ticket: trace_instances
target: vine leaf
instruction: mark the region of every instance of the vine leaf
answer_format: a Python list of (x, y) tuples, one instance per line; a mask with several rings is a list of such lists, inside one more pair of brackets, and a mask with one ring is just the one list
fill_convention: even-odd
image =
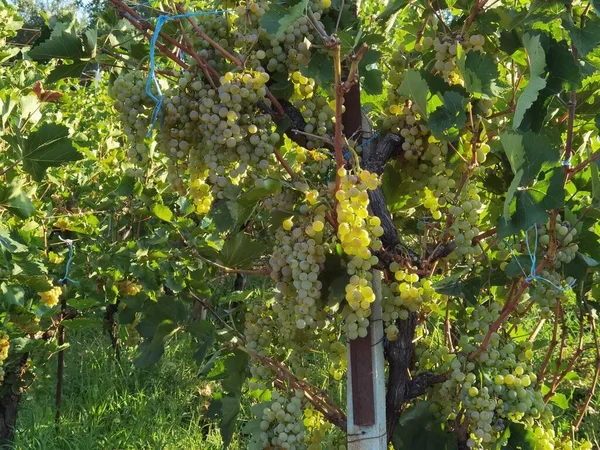
[(380, 94), (383, 90), (383, 81), (382, 72), (377, 69), (372, 69), (370, 70), (365, 70), (364, 73), (362, 85), (366, 94), (375, 95)]
[(594, 201), (597, 202), (600, 200), (600, 178), (598, 172), (598, 166), (597, 162), (593, 162), (590, 166), (591, 171), (592, 189), (592, 196)]
[(467, 105), (467, 99), (457, 92), (451, 91), (446, 91), (443, 96), (443, 105), (437, 108), (431, 115), (428, 122), (429, 127), (436, 138), (448, 140), (457, 137), (466, 120), (465, 110)]
[(409, 408), (401, 415), (392, 437), (392, 443), (395, 450), (416, 448), (427, 450), (455, 450), (458, 448), (455, 434), (449, 432), (442, 429), (441, 424), (435, 420), (434, 413), (430, 411), (431, 401), (422, 401)]
[(515, 175), (508, 189), (505, 200), (503, 213), (503, 217), (506, 221), (510, 220), (510, 207), (522, 178), (523, 174), (523, 170), (521, 168)]
[(521, 185), (526, 185), (538, 174), (544, 164), (549, 164), (557, 162), (559, 158), (559, 154), (558, 150), (550, 141), (546, 135), (530, 132), (520, 133), (508, 132), (500, 133), (500, 140), (505, 153), (510, 163), (514, 175), (523, 170)]
[[(143, 343), (139, 345), (139, 354), (134, 361), (134, 364), (139, 367), (147, 367), (157, 362), (161, 357), (164, 352), (166, 342), (180, 329), (173, 320), (165, 319), (156, 326), (146, 327), (143, 322), (139, 324), (137, 328), (140, 333), (145, 339)], [(151, 335), (147, 336), (151, 329)], [(148, 333), (145, 332), (147, 329)]]
[(500, 437), (497, 441), (494, 448), (496, 450), (534, 450), (536, 447), (536, 439), (534, 433), (522, 424), (511, 422), (506, 427)]
[(25, 219), (31, 216), (36, 209), (30, 199), (25, 194), (22, 190), (20, 185), (14, 183), (11, 185), (0, 186), (0, 206), (6, 209), (21, 219)]
[(233, 238), (227, 239), (221, 251), (220, 258), (223, 264), (228, 267), (239, 268), (249, 268), (254, 260), (263, 255), (266, 249), (266, 246), (256, 241), (252, 241), (249, 237), (242, 232), (240, 232)]
[(429, 88), (426, 82), (418, 71), (414, 69), (409, 69), (404, 75), (404, 79), (398, 88), (397, 93), (412, 100), (418, 107), (421, 114), (426, 118), (428, 117), (427, 110), (427, 97), (429, 90)]
[(581, 57), (585, 57), (589, 53), (600, 43), (600, 23), (593, 21), (588, 21), (583, 28), (579, 28), (571, 24), (570, 25), (567, 20), (565, 26), (570, 32), (570, 36), (574, 45), (577, 49), (578, 52)]
[(46, 79), (46, 82), (50, 84), (65, 78), (78, 78), (86, 67), (88, 63), (87, 61), (75, 61), (71, 64), (66, 64), (55, 67)]
[(61, 59), (76, 60), (91, 57), (91, 53), (86, 51), (80, 38), (73, 34), (64, 31), (59, 34), (53, 36), (28, 52), (28, 54), (32, 59), (37, 60)]
[(22, 153), (23, 169), (34, 177), (35, 181), (41, 181), (48, 167), (54, 166), (58, 166), (65, 162), (70, 162), (82, 159), (82, 155), (75, 149), (69, 136), (69, 130), (65, 125), (50, 124), (46, 124), (41, 126), (38, 130), (30, 134), (25, 142)]
[(270, 34), (278, 38), (284, 33), (286, 29), (298, 19), (304, 16), (308, 5), (308, 0), (302, 0), (290, 8), (289, 5), (280, 5), (276, 3), (271, 3), (268, 10), (259, 21), (260, 25)]
[(525, 48), (529, 59), (530, 71), (530, 77), (529, 82), (517, 101), (513, 122), (513, 129), (515, 130), (519, 128), (526, 112), (533, 104), (537, 98), (540, 92), (546, 85), (546, 80), (540, 76), (544, 73), (546, 65), (544, 48), (541, 46), (539, 34), (533, 37), (527, 34), (524, 37)]
[(499, 95), (499, 90), (495, 82), (498, 78), (499, 74), (497, 64), (494, 57), (490, 54), (477, 52), (468, 52), (464, 58), (459, 58), (457, 62), (465, 80), (465, 86), (468, 92), (474, 94), (481, 94), (489, 98)]
[(158, 218), (162, 220), (167, 222), (171, 222), (173, 217), (173, 214), (169, 207), (163, 204), (161, 204), (157, 203), (153, 205), (152, 210), (153, 214)]

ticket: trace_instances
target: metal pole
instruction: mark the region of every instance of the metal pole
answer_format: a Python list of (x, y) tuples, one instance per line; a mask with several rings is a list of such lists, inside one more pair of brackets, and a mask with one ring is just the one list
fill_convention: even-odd
[[(387, 450), (385, 391), (384, 356), (383, 349), (383, 324), (381, 318), (381, 272), (373, 269), (373, 288), (376, 298), (371, 307), (371, 312), (368, 339), (371, 354), (371, 358), (364, 358), (371, 361), (370, 367), (360, 361), (352, 361), (352, 348), (352, 343), (347, 346), (349, 370), (347, 376), (348, 386), (347, 391), (348, 419), (347, 438), (348, 450)], [(357, 416), (355, 409), (355, 395), (362, 390), (371, 391), (366, 385), (353, 385), (353, 371), (355, 379), (359, 377), (361, 382), (365, 382), (365, 374), (372, 384), (372, 408), (374, 412), (373, 418), (366, 423)], [(360, 377), (356, 376), (356, 370), (360, 370)], [(369, 404), (367, 409), (371, 409)]]

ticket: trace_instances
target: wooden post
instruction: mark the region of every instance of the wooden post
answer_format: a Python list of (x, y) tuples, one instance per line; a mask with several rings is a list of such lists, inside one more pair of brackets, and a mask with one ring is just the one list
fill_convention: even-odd
[(370, 323), (367, 337), (353, 340), (348, 346), (348, 354), (349, 368), (347, 378), (348, 382), (347, 395), (348, 413), (347, 438), (348, 450), (387, 450), (385, 394), (385, 383), (383, 341), (383, 324), (381, 318), (381, 272), (373, 269), (373, 288), (376, 298), (371, 307)]

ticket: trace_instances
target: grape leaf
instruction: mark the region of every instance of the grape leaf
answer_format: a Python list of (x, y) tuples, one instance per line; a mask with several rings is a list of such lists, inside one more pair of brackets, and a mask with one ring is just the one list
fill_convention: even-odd
[(504, 132), (500, 134), (500, 139), (506, 155), (511, 165), (512, 170), (515, 175), (522, 169), (523, 173), (521, 184), (526, 185), (536, 176), (545, 163), (553, 163), (557, 161), (559, 156), (557, 148), (553, 145), (545, 134), (541, 134), (530, 132), (522, 133)]
[(169, 207), (165, 205), (157, 203), (153, 205), (152, 210), (155, 216), (158, 218), (167, 222), (171, 222), (173, 217), (173, 214)]
[(523, 175), (523, 171), (521, 168), (515, 175), (507, 191), (504, 205), (503, 216), (504, 220), (510, 220), (510, 206), (520, 183)]
[(411, 68), (404, 73), (404, 79), (398, 88), (396, 93), (413, 101), (418, 107), (422, 115), (427, 119), (427, 96), (429, 91), (429, 87), (418, 71)]
[(459, 133), (466, 120), (466, 113), (467, 99), (457, 92), (451, 91), (446, 91), (443, 96), (444, 103), (433, 112), (429, 119), (428, 124), (435, 137), (445, 140), (455, 138)]
[(22, 219), (30, 217), (36, 209), (30, 199), (25, 194), (22, 190), (20, 185), (14, 183), (11, 185), (0, 186), (0, 206), (5, 208), (16, 216)]
[(228, 239), (223, 246), (220, 257), (223, 264), (228, 267), (235, 268), (246, 268), (250, 267), (253, 261), (259, 257), (262, 256), (266, 249), (265, 245), (256, 241), (252, 241), (249, 237), (242, 232), (240, 232), (233, 238)]
[(541, 77), (546, 67), (545, 57), (545, 53), (540, 41), (540, 35), (532, 37), (527, 34), (524, 37), (524, 43), (528, 55), (530, 68), (530, 76), (529, 83), (518, 98), (513, 120), (513, 130), (518, 129), (522, 121), (526, 111), (530, 108), (537, 98), (540, 92), (546, 85), (546, 80)]
[(269, 5), (269, 9), (262, 17), (259, 22), (262, 27), (270, 34), (278, 38), (283, 35), (286, 29), (298, 19), (304, 16), (308, 5), (308, 0), (302, 0), (291, 7), (288, 5), (281, 5), (274, 2)]
[[(146, 322), (142, 322), (136, 327), (141, 335), (145, 337), (144, 342), (139, 347), (139, 353), (133, 363), (138, 367), (147, 367), (157, 362), (161, 357), (164, 352), (166, 342), (180, 329), (175, 322), (169, 319), (165, 319), (155, 327)], [(147, 336), (152, 333), (151, 337)]]
[(498, 95), (499, 90), (495, 83), (499, 75), (497, 64), (493, 55), (487, 53), (473, 52), (469, 52), (464, 59), (458, 61), (460, 69), (463, 73), (465, 82), (465, 86), (468, 92), (474, 94), (481, 94), (490, 98)]
[(593, 6), (594, 10), (599, 17), (600, 17), (600, 0), (591, 0), (591, 2)]
[(600, 23), (596, 21), (588, 21), (583, 28), (579, 28), (565, 21), (566, 25), (565, 26), (570, 32), (570, 36), (574, 45), (579, 53), (580, 57), (584, 57), (594, 49), (600, 42)]
[(47, 168), (53, 166), (58, 166), (65, 162), (69, 162), (81, 159), (82, 155), (75, 149), (69, 136), (69, 131), (67, 127), (63, 125), (51, 124), (46, 124), (41, 126), (38, 130), (30, 134), (25, 142), (22, 154), (23, 165), (23, 169), (32, 175), (36, 181), (40, 181), (43, 177)]
[(46, 79), (46, 82), (50, 84), (62, 79), (67, 78), (78, 78), (82, 73), (85, 68), (89, 63), (86, 61), (75, 61), (71, 64), (66, 64), (55, 67)]
[(363, 71), (364, 75), (362, 86), (366, 94), (375, 95), (379, 94), (383, 91), (383, 87), (382, 72), (377, 69)]
[(582, 77), (580, 67), (575, 61), (566, 40), (553, 43), (548, 51), (547, 63), (549, 74), (547, 81), (548, 88), (554, 93), (559, 93), (564, 89), (580, 88)]
[(45, 41), (28, 52), (28, 55), (35, 60), (61, 59), (76, 60), (92, 56), (84, 48), (81, 39), (77, 36), (64, 31), (57, 35), (54, 35), (49, 39)]

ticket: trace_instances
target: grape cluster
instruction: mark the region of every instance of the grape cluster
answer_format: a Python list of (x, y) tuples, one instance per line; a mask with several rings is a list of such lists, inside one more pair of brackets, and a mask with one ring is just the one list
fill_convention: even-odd
[[(236, 11), (238, 16), (235, 22), (236, 29), (235, 44), (238, 53), (242, 55), (249, 55), (245, 60), (248, 67), (262, 67), (270, 73), (278, 72), (287, 74), (289, 70), (297, 70), (300, 64), (307, 64), (311, 56), (310, 48), (315, 38), (307, 17), (300, 17), (288, 26), (280, 36), (269, 35), (263, 28), (259, 27), (259, 21), (269, 9), (270, 5), (267, 1), (260, 1), (238, 6)], [(314, 18), (320, 23), (322, 7), (327, 7), (326, 1), (320, 5), (314, 4)], [(259, 49), (255, 50), (258, 42)]]
[(334, 427), (331, 423), (327, 421), (321, 413), (309, 407), (304, 410), (304, 418), (303, 423), (306, 429), (306, 435), (305, 440), (306, 446), (306, 450), (320, 450), (324, 448), (335, 450), (346, 450), (347, 446), (339, 442), (336, 435), (332, 433)]
[(49, 307), (53, 307), (58, 304), (60, 296), (62, 293), (62, 287), (56, 286), (48, 291), (42, 292), (38, 292), (41, 302)]
[(448, 231), (453, 238), (456, 245), (456, 249), (454, 253), (456, 257), (464, 257), (466, 262), (470, 264), (474, 264), (474, 258), (482, 252), (480, 245), (473, 245), (472, 240), (481, 233), (476, 224), (480, 221), (480, 215), (483, 209), (483, 205), (479, 194), (479, 190), (474, 183), (467, 182), (462, 189), (458, 202), (454, 205), (449, 206), (448, 211), (452, 214), (454, 218), (453, 222)]
[(150, 157), (150, 152), (146, 140), (150, 123), (149, 116), (149, 110), (155, 105), (146, 92), (146, 80), (142, 72), (135, 71), (121, 75), (115, 80), (111, 89), (111, 95), (115, 100), (114, 107), (119, 112), (119, 116), (125, 134), (130, 145), (127, 151), (127, 155), (131, 162), (138, 166), (137, 169), (129, 168), (127, 175), (141, 177), (143, 173), (142, 167), (146, 165)]
[(328, 348), (325, 345), (325, 350), (328, 356), (330, 362), (329, 373), (336, 381), (340, 381), (345, 373), (347, 361), (346, 347), (343, 343), (338, 340), (334, 340), (333, 342), (330, 342)]
[(136, 283), (131, 281), (126, 280), (121, 282), (117, 283), (118, 288), (120, 293), (125, 296), (134, 296), (138, 294), (142, 290), (142, 286)]
[(426, 124), (426, 122), (421, 116), (421, 112), (416, 104), (404, 100), (404, 105), (400, 104), (403, 100), (392, 95), (390, 99), (391, 105), (386, 110), (386, 115), (382, 123), (382, 128), (392, 133), (401, 135), (404, 139), (402, 146), (403, 156), (409, 161), (417, 161), (426, 150), (430, 131)]
[(272, 393), (272, 401), (271, 405), (263, 410), (262, 420), (260, 426), (262, 432), (260, 436), (264, 448), (278, 448), (292, 450), (298, 450), (305, 449), (305, 430), (302, 418), (303, 412), (303, 402), (304, 394), (301, 390), (296, 390), (294, 396), (288, 398), (278, 391)]
[(437, 297), (430, 281), (426, 279), (421, 279), (416, 273), (412, 273), (407, 269), (403, 268), (396, 262), (392, 262), (389, 267), (390, 272), (394, 275), (394, 280), (383, 288), (382, 317), (385, 328), (386, 337), (391, 341), (396, 340), (398, 336), (397, 319), (404, 320), (408, 318), (409, 312), (418, 312), (425, 303), (427, 312), (429, 311), (431, 305), (426, 305)]
[[(534, 431), (545, 449), (553, 448), (554, 435), (550, 425), (553, 419), (551, 407), (545, 404), (542, 393), (534, 388), (537, 378), (531, 361), (533, 357), (532, 343), (528, 341), (518, 343), (504, 340), (498, 333), (491, 333), (488, 348), (472, 359), (467, 356), (479, 347), (489, 330), (489, 325), (499, 317), (502, 305), (492, 300), (489, 305), (479, 305), (470, 312), (468, 322), (458, 341), (455, 352), (451, 353), (447, 346), (440, 346), (435, 349), (419, 347), (419, 369), (451, 374), (447, 380), (433, 388), (432, 399), (434, 403), (433, 410), (451, 424), (462, 417), (466, 419), (470, 435), (467, 444), (472, 448), (489, 448), (494, 444), (509, 421), (523, 423)], [(424, 346), (431, 343), (425, 341)]]
[(292, 218), (285, 219), (281, 228), (276, 232), (275, 239), (277, 243), (270, 260), (272, 270), (271, 277), (275, 281), (278, 292), (276, 299), (281, 302), (285, 298), (294, 299), (294, 314), (296, 327), (300, 329), (313, 327), (317, 318), (317, 307), (321, 294), (322, 283), (318, 279), (322, 264), (325, 262), (325, 248), (323, 244), (326, 231), (323, 204), (315, 209), (314, 215), (307, 216), (296, 215), (297, 226)]
[(372, 274), (368, 271), (378, 263), (378, 258), (372, 254), (372, 250), (379, 251), (383, 245), (379, 239), (383, 234), (383, 230), (379, 217), (369, 215), (368, 208), (369, 202), (368, 191), (377, 189), (379, 182), (377, 175), (364, 170), (357, 170), (354, 174), (341, 167), (337, 174), (341, 178), (339, 190), (335, 193), (335, 197), (338, 202), (336, 209), (338, 222), (338, 230), (337, 234), (343, 251), (350, 259), (347, 264), (347, 272), (351, 276), (345, 290), (347, 305), (344, 309), (348, 338), (353, 339), (367, 336), (368, 318), (371, 312), (370, 305), (375, 299), (375, 294), (372, 287)]
[(486, 38), (482, 35), (472, 35), (468, 38), (461, 35), (444, 35), (441, 39), (437, 37), (433, 38), (429, 37), (425, 37), (422, 42), (415, 46), (416, 51), (425, 51), (432, 48), (436, 51), (434, 69), (439, 73), (447, 80), (455, 84), (459, 83), (463, 84), (457, 71), (456, 60), (459, 45), (463, 47), (465, 52), (474, 51), (483, 51), (483, 47)]
[(4, 380), (5, 373), (2, 367), (3, 363), (8, 357), (9, 349), (10, 345), (9, 336), (5, 334), (0, 337), (0, 383)]

